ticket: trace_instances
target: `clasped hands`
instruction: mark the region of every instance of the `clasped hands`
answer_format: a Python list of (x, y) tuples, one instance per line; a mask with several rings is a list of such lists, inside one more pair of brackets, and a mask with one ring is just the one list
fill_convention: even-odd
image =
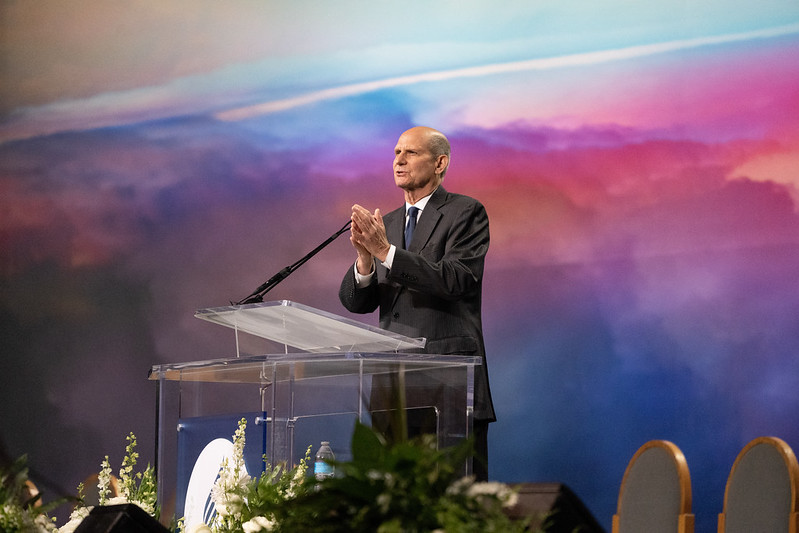
[(368, 275), (372, 270), (373, 257), (384, 262), (390, 249), (382, 216), (379, 209), (372, 213), (356, 203), (352, 208), (351, 220), (352, 220), (350, 241), (358, 253), (357, 266), (358, 272), (363, 275)]

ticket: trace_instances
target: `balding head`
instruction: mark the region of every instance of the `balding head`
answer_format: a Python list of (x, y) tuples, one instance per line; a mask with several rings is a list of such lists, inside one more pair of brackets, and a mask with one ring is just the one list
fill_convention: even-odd
[(414, 127), (404, 132), (400, 137), (395, 148), (394, 173), (396, 185), (405, 191), (407, 202), (412, 203), (429, 194), (439, 186), (449, 165), (450, 146), (446, 136), (434, 129), (427, 127)]

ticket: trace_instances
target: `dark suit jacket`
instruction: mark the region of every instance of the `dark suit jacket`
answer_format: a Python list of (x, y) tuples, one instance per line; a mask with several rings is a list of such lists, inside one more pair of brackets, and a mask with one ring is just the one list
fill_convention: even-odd
[(495, 420), (488, 380), (481, 317), (482, 282), (485, 256), (489, 247), (489, 223), (485, 209), (479, 202), (467, 196), (450, 193), (439, 185), (420, 216), (409, 250), (402, 249), (405, 219), (405, 205), (383, 216), (389, 242), (397, 247), (391, 270), (376, 261), (376, 275), (369, 286), (356, 289), (354, 269), (350, 267), (341, 284), (339, 296), (345, 308), (354, 313), (370, 313), (380, 307), (380, 328), (411, 337), (427, 338), (425, 353), (475, 355), (482, 357), (483, 365), (475, 368), (475, 420)]

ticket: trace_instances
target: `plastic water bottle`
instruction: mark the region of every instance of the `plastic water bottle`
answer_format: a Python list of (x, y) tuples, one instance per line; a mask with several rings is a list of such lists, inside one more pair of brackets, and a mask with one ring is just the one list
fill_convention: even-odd
[(316, 453), (314, 467), (314, 475), (317, 480), (321, 480), (334, 476), (334, 466), (324, 461), (326, 460), (334, 460), (335, 458), (334, 454), (329, 445), (329, 441), (322, 441), (320, 447)]

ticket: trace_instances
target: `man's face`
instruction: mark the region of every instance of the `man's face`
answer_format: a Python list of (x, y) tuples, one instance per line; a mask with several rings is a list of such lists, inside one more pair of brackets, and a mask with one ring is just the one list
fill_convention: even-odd
[(436, 174), (441, 168), (441, 159), (447, 156), (434, 157), (429, 148), (428, 136), (424, 130), (412, 129), (401, 135), (395, 148), (395, 154), (393, 166), (395, 182), (398, 187), (404, 190), (420, 192), (422, 197), (430, 193), (438, 186), (440, 180)]

